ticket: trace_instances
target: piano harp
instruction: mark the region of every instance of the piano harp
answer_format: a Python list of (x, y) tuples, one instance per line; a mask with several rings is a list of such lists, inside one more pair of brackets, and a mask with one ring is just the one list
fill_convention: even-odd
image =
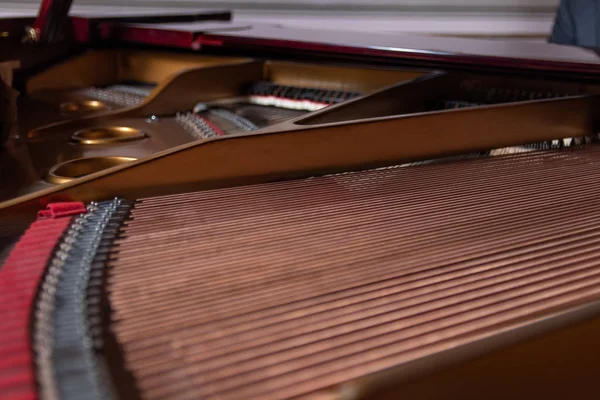
[(205, 10), (186, 15), (66, 13), (69, 3), (46, 1), (38, 17), (0, 20), (0, 49), (2, 139), (0, 197), (0, 303), (3, 319), (0, 335), (0, 399), (310, 398), (325, 399), (593, 397), (597, 374), (600, 284), (598, 197), (600, 64), (594, 51), (550, 45), (306, 30), (231, 21), (229, 12)]

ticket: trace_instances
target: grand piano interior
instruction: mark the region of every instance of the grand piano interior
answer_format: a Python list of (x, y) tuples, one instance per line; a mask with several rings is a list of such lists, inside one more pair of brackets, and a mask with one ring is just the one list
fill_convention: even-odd
[(142, 398), (313, 398), (317, 399), (426, 398), (589, 397), (595, 388), (600, 280), (597, 225), (598, 195), (600, 63), (594, 51), (553, 45), (310, 30), (232, 21), (229, 11), (202, 10), (187, 14), (127, 13), (68, 13), (70, 2), (44, 1), (37, 18), (0, 19), (0, 178), (0, 305), (4, 319), (0, 332), (0, 399)]

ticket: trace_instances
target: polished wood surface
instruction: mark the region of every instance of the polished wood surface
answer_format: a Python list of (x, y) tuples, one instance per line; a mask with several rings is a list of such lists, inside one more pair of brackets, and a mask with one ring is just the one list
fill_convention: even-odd
[[(163, 45), (194, 50), (206, 48), (223, 48), (270, 51), (288, 54), (300, 52), (331, 57), (351, 56), (374, 60), (379, 59), (395, 62), (410, 61), (466, 66), (494, 67), (498, 69), (532, 69), (541, 71), (600, 73), (600, 60), (595, 50), (569, 46), (521, 41), (484, 40), (460, 38), (420, 36), (380, 33), (307, 29), (260, 23), (248, 23), (224, 22), (217, 25), (206, 22), (168, 24), (122, 24), (121, 29), (111, 37), (126, 42), (145, 44)], [(164, 41), (165, 36), (172, 38), (170, 43)]]
[(557, 327), (549, 324), (542, 328), (539, 335), (528, 335), (517, 340), (518, 333), (513, 332), (496, 339), (494, 343), (480, 343), (481, 354), (469, 356), (463, 353), (463, 362), (451, 363), (451, 368), (441, 360), (426, 359), (421, 368), (429, 369), (420, 376), (415, 376), (402, 382), (389, 376), (387, 382), (380, 381), (376, 384), (362, 386), (364, 397), (388, 400), (401, 398), (438, 399), (505, 399), (510, 398), (519, 399), (530, 398), (563, 399), (567, 398), (590, 399), (595, 398), (596, 375), (596, 361), (599, 355), (599, 349), (595, 342), (600, 326), (600, 319), (592, 313), (584, 312), (580, 321)]
[[(125, 81), (133, 81), (159, 84), (182, 70), (205, 66), (238, 62), (240, 59), (211, 56), (201, 56), (189, 54), (175, 54), (153, 51), (109, 49), (111, 50), (92, 50), (63, 62), (54, 65), (29, 79), (27, 83), (27, 92), (31, 93), (46, 90), (69, 89), (100, 85), (107, 85)], [(67, 75), (71, 79), (62, 79)]]
[(57, 187), (47, 189), (0, 204), (0, 218), (9, 218), (32, 212), (46, 202), (68, 199), (83, 201), (120, 196), (132, 198), (201, 189), (296, 178), (314, 175), (390, 165), (412, 160), (425, 159), (559, 138), (591, 135), (598, 124), (596, 109), (600, 104), (600, 96), (582, 96), (570, 98), (465, 109), (452, 112), (447, 111), (378, 118), (317, 126), (303, 126), (292, 121), (250, 134), (196, 142), (117, 167), (83, 177)]
[[(253, 82), (268, 81), (275, 84), (327, 90), (331, 93), (341, 90), (361, 93), (366, 95), (430, 73), (423, 70), (309, 64), (273, 61), (257, 61), (232, 58), (208, 57), (179, 54), (161, 53), (105, 50), (91, 52), (67, 61), (36, 76), (29, 83), (30, 94), (21, 101), (23, 111), (20, 129), (26, 141), (19, 146), (29, 157), (18, 157), (23, 165), (11, 169), (36, 171), (18, 178), (19, 174), (15, 171), (7, 176), (0, 200), (7, 200), (16, 196), (41, 190), (64, 181), (46, 180), (47, 172), (59, 164), (90, 157), (125, 157), (144, 159), (154, 154), (172, 149), (194, 140), (175, 120), (175, 115), (182, 110), (191, 110), (198, 102), (211, 103), (244, 101), (246, 88)], [(65, 104), (84, 104), (87, 100), (75, 89), (130, 80), (138, 81), (146, 79), (160, 83), (140, 104), (130, 107), (117, 107), (97, 101), (90, 102), (99, 106), (82, 109), (75, 113), (58, 114)], [(143, 140), (119, 141), (104, 143), (85, 144), (78, 140), (83, 131), (110, 132), (125, 130), (143, 132)], [(69, 73), (80, 80), (62, 80), (58, 78)], [(98, 72), (93, 66), (102, 63), (108, 67)], [(144, 68), (145, 64), (156, 68)], [(179, 71), (169, 76), (170, 71)]]

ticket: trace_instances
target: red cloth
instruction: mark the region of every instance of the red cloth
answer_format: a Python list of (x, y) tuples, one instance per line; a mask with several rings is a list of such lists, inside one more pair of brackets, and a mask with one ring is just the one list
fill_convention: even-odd
[(47, 210), (27, 230), (13, 249), (0, 270), (0, 315), (2, 319), (0, 323), (0, 400), (16, 400), (37, 399), (36, 382), (30, 333), (30, 323), (40, 282), (56, 246), (61, 238), (64, 231), (69, 227), (71, 219), (62, 217), (81, 213), (86, 211), (84, 203), (55, 203), (49, 205)]

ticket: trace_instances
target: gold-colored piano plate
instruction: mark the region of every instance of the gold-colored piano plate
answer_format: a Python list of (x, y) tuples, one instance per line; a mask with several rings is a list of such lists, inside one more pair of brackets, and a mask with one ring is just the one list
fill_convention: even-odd
[(594, 133), (599, 121), (596, 111), (600, 105), (600, 96), (582, 96), (569, 98), (466, 109), (448, 112), (426, 113), (306, 127), (291, 123), (285, 123), (250, 135), (222, 138), (192, 143), (136, 161), (77, 179), (57, 187), (44, 190), (0, 204), (0, 217), (4, 220), (35, 212), (44, 202), (70, 199), (87, 202), (118, 196), (133, 198), (301, 177), (390, 165), (406, 161), (424, 159), (567, 137), (585, 136)]
[[(26, 86), (26, 96), (21, 96), (20, 102), (22, 133), (47, 124), (104, 114), (134, 107), (137, 104), (119, 104), (95, 97), (99, 88), (126, 83), (148, 85), (148, 91), (153, 84), (158, 86), (151, 94), (155, 93), (161, 86), (171, 81), (183, 71), (219, 65), (237, 64), (246, 60), (241, 58), (232, 58), (168, 52), (115, 49), (111, 50), (92, 50), (46, 69), (28, 79)], [(149, 96), (141, 102), (149, 101)]]
[(340, 122), (358, 119), (374, 118), (395, 115), (416, 113), (430, 110), (431, 104), (437, 101), (450, 99), (457, 100), (470, 100), (474, 103), (481, 102), (482, 96), (487, 102), (482, 103), (505, 103), (521, 101), (535, 101), (553, 98), (600, 93), (600, 85), (568, 82), (542, 79), (536, 79), (517, 77), (493, 76), (481, 74), (457, 73), (438, 73), (427, 75), (374, 94), (367, 99), (359, 99), (348, 104), (344, 107), (320, 111), (302, 119), (299, 123), (305, 125), (316, 125)]
[(73, 101), (61, 103), (59, 107), (62, 114), (72, 114), (82, 112), (91, 111), (106, 110), (108, 107), (104, 102), (96, 100), (82, 100), (84, 101), (74, 102)]
[(60, 184), (65, 183), (86, 175), (130, 162), (135, 161), (135, 158), (127, 157), (109, 156), (111, 157), (94, 157), (71, 160), (57, 165), (49, 171), (47, 179), (50, 183)]
[(92, 50), (59, 64), (53, 66), (29, 79), (27, 83), (27, 93), (31, 94), (37, 92), (51, 90), (63, 90), (101, 85), (108, 85), (124, 81), (133, 81), (157, 84), (184, 70), (215, 65), (221, 65), (243, 61), (243, 59), (189, 54), (152, 51), (128, 50), (114, 49), (116, 50)]
[[(427, 74), (428, 71), (316, 65), (281, 62), (238, 61), (229, 63), (185, 70), (165, 80), (139, 105), (118, 111), (111, 111), (98, 105), (97, 109), (101, 112), (87, 116), (77, 113), (79, 102), (73, 105), (74, 119), (29, 130), (27, 134), (27, 150), (29, 154), (29, 161), (22, 157), (17, 159), (23, 164), (29, 164), (34, 176), (14, 184), (10, 192), (6, 189), (0, 199), (5, 200), (15, 196), (15, 186), (21, 195), (39, 190), (45, 186), (36, 182), (35, 176), (45, 177), (50, 169), (58, 164), (81, 158), (122, 156), (142, 159), (158, 152), (164, 151), (195, 140), (174, 118), (176, 113), (183, 110), (190, 110), (199, 102), (209, 103), (244, 99), (246, 87), (249, 83), (267, 80), (279, 84), (325, 89), (333, 91), (350, 88), (367, 94), (395, 83), (402, 82)], [(80, 140), (81, 132), (105, 132), (102, 140), (93, 139), (94, 145), (90, 145), (88, 140)], [(144, 132), (144, 140), (125, 140), (124, 129), (128, 132)], [(31, 117), (31, 109), (25, 109), (22, 118), (23, 122), (38, 120)], [(116, 138), (106, 141), (108, 131)], [(20, 169), (27, 169), (21, 164)], [(53, 180), (54, 185), (60, 181)]]
[(428, 74), (430, 71), (359, 67), (315, 65), (286, 62), (269, 61), (265, 65), (264, 79), (279, 84), (300, 87), (368, 93), (405, 81), (411, 80)]
[(110, 127), (102, 127), (83, 129), (74, 133), (71, 138), (72, 142), (88, 145), (97, 145), (108, 144), (131, 141), (134, 140), (140, 140), (148, 136), (146, 133), (138, 129), (131, 128), (131, 127), (112, 126)]

